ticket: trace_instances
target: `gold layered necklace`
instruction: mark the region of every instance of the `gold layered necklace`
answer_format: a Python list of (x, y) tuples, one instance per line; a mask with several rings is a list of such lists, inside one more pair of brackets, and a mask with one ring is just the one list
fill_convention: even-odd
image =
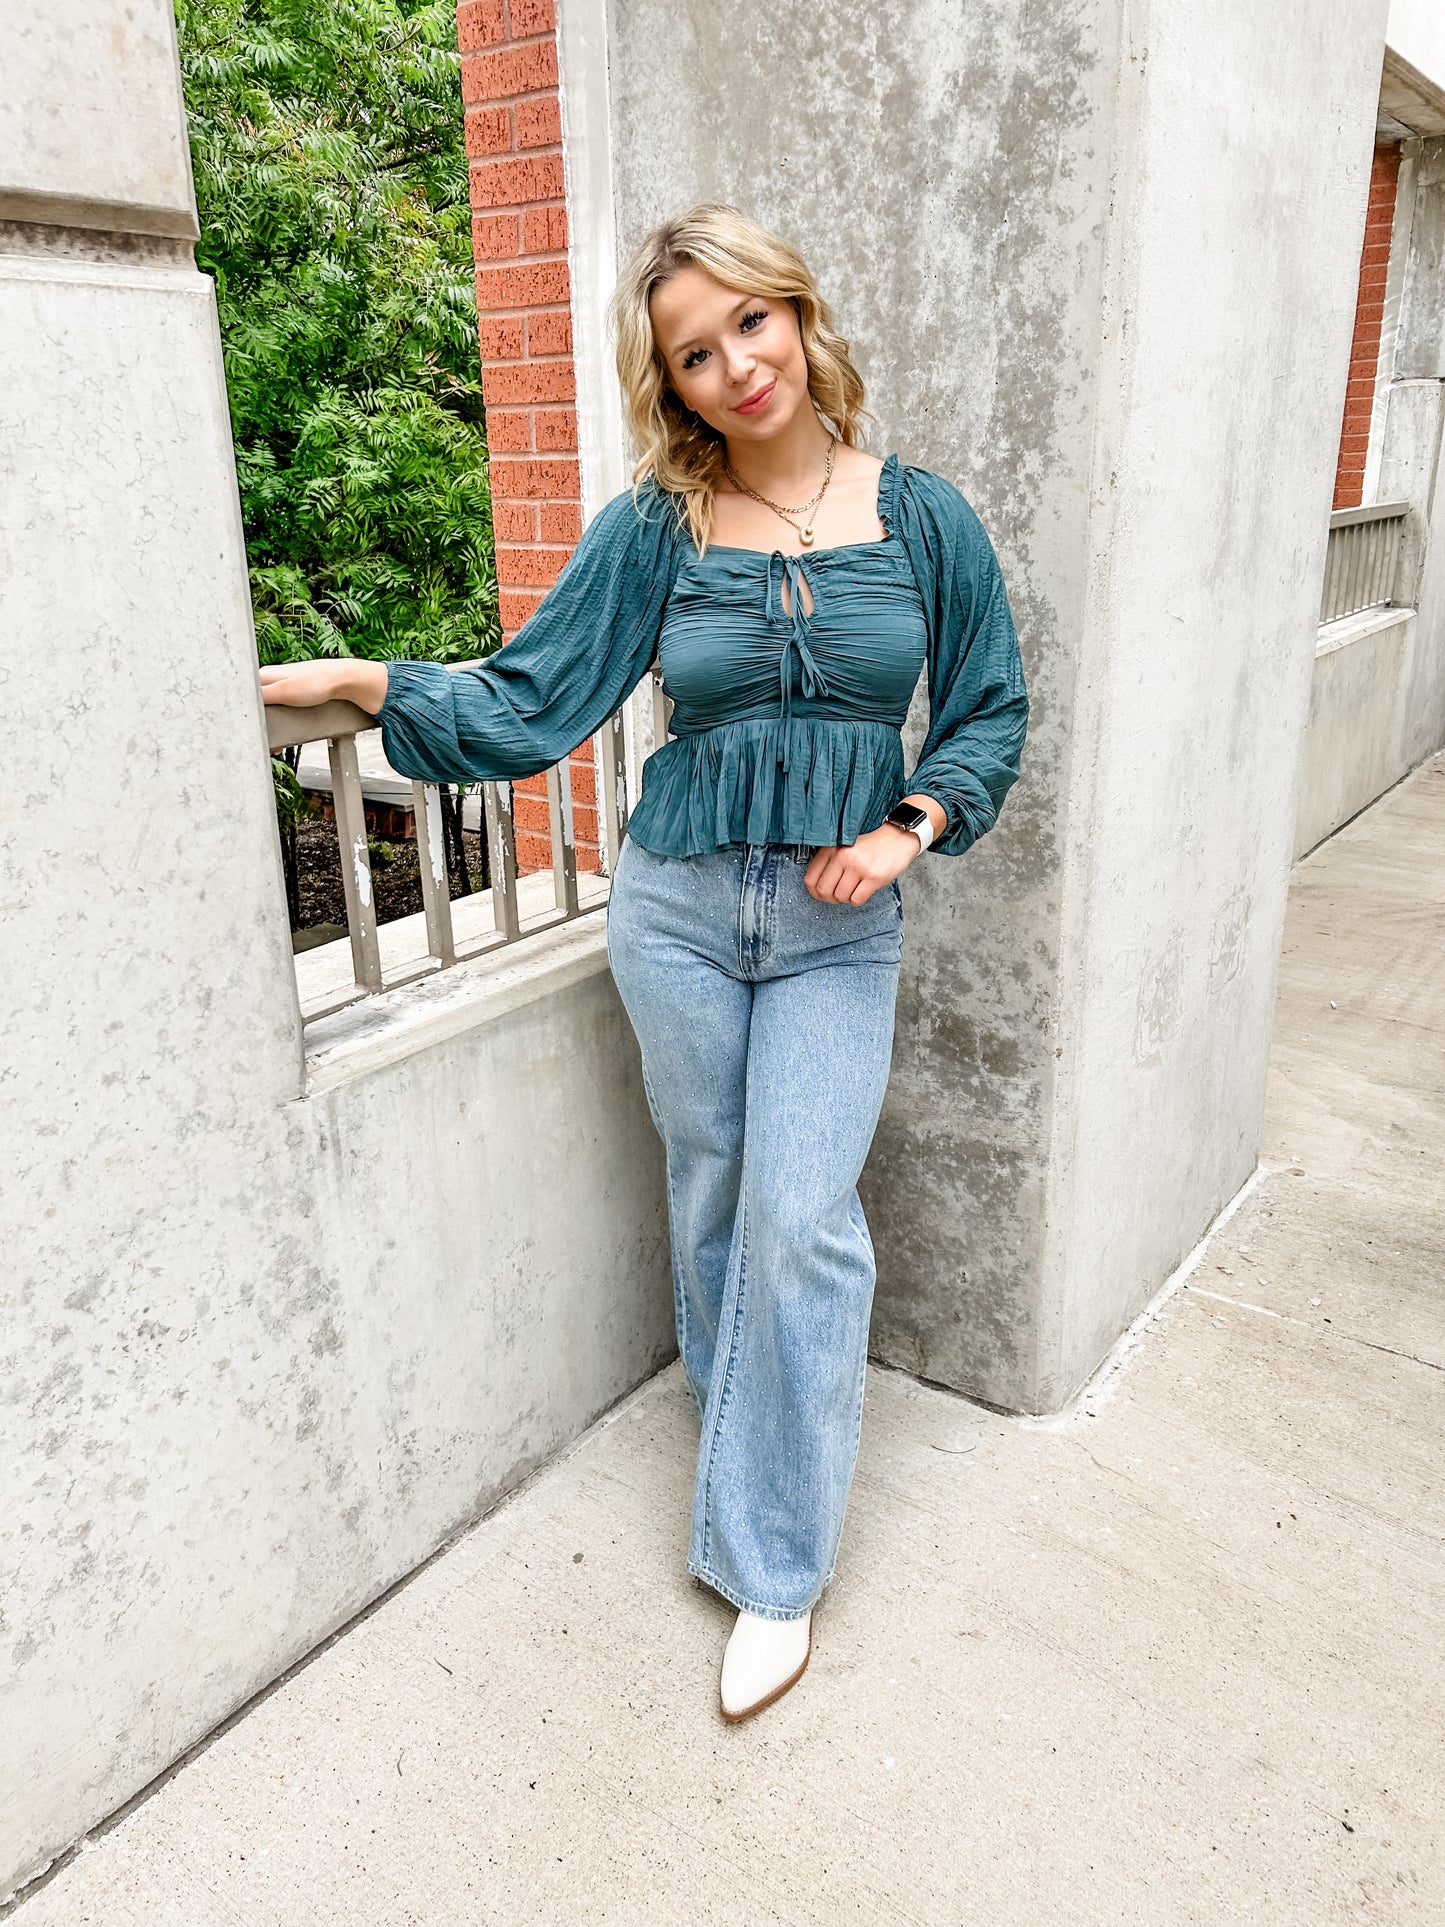
[[(740, 478), (725, 461), (725, 472), (736, 487), (772, 510), (796, 529), (803, 547), (811, 547), (815, 539), (815, 512), (822, 500), (831, 479), (837, 439), (831, 435), (825, 463), (825, 474), (822, 485), (814, 497), (800, 507), (792, 508), (780, 505), (763, 496)], [(794, 516), (808, 516), (806, 523), (795, 522)]]

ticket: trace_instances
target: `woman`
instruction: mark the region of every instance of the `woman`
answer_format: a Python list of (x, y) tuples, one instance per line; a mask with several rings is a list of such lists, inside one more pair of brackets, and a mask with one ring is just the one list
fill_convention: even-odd
[[(813, 1607), (832, 1578), (859, 1441), (875, 1263), (856, 1187), (888, 1081), (904, 916), (898, 877), (923, 850), (958, 856), (992, 825), (1018, 769), (1028, 707), (1009, 602), (990, 540), (961, 493), (938, 475), (862, 450), (863, 386), (806, 265), (794, 248), (731, 207), (707, 203), (654, 231), (639, 248), (612, 298), (617, 364), (638, 459), (632, 485), (594, 516), (552, 590), (510, 643), (476, 669), (328, 661), (262, 670), (266, 701), (305, 705), (344, 696), (378, 717), (389, 762), (402, 774), (438, 781), (520, 778), (557, 764), (613, 714), (658, 657), (675, 735), (648, 757), (606, 906), (609, 961), (639, 1043), (646, 1098), (665, 1148), (678, 1344), (700, 1432), (687, 1569), (738, 1609), (721, 1667), (720, 1710), (731, 1721), (759, 1712), (800, 1678), (811, 1652)], [(932, 716), (918, 764), (905, 782), (900, 726), (926, 667)]]

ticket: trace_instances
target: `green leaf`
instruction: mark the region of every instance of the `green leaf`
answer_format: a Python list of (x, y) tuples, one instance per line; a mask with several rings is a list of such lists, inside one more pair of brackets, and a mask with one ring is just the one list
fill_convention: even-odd
[(260, 656), (268, 663), (321, 653), (450, 660), (485, 655), (501, 641), (474, 299), (468, 182), (454, 8), (405, 0), (176, 0), (201, 230), (196, 259), (216, 283)]

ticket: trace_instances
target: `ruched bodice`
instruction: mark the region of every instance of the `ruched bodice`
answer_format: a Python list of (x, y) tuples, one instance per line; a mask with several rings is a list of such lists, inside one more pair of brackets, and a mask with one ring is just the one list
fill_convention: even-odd
[[(903, 546), (891, 538), (798, 556), (712, 546), (683, 562), (663, 622), (658, 651), (664, 690), (674, 704), (670, 728), (678, 736), (742, 719), (805, 716), (902, 725), (926, 655), (926, 625), (917, 587)], [(792, 608), (784, 606), (784, 583)]]
[(710, 544), (700, 556), (692, 546), (681, 563), (664, 612), (657, 649), (664, 693), (672, 700), (673, 738), (648, 759), (630, 830), (647, 848), (680, 855), (730, 842), (847, 843), (878, 823), (904, 791), (901, 728), (926, 658), (928, 625), (908, 552), (891, 527), (897, 461), (891, 456), (880, 475), (879, 511), (886, 537), (797, 555)]

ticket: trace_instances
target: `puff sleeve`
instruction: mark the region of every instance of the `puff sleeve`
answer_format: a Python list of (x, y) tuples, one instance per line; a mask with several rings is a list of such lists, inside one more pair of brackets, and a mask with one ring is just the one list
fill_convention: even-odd
[(652, 661), (676, 565), (679, 523), (669, 497), (649, 478), (634, 497), (630, 489), (614, 497), (591, 519), (552, 588), (511, 639), (479, 665), (455, 669), (419, 660), (389, 662), (387, 692), (377, 716), (387, 759), (399, 774), (431, 782), (499, 781), (539, 774), (566, 758), (610, 717), (639, 683)]
[(904, 794), (925, 793), (941, 803), (949, 815), (944, 831), (925, 851), (959, 856), (994, 825), (1005, 796), (1018, 777), (1028, 715), (1028, 703), (1017, 636), (998, 558), (977, 514), (955, 486), (930, 471), (908, 467), (902, 505), (905, 537), (923, 598), (929, 633), (927, 668), (931, 721)]

